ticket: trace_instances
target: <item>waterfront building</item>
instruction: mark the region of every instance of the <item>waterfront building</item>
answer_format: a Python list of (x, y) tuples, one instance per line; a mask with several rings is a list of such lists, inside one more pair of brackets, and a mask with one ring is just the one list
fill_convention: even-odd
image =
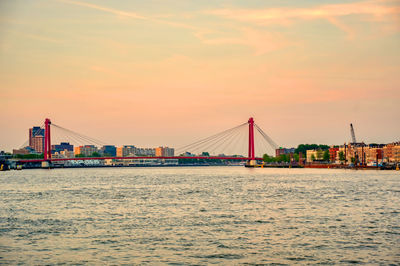
[[(180, 155), (180, 156), (189, 157), (193, 157), (196, 155), (189, 152), (185, 151), (187, 152), (185, 152), (181, 154)], [(225, 156), (223, 155), (217, 155), (220, 156)]]
[(345, 144), (340, 146), (336, 158), (339, 163), (339, 152), (343, 152), (347, 163), (352, 163), (363, 164), (363, 165), (376, 162), (377, 160), (381, 161), (385, 158), (384, 156), (384, 152), (386, 145), (382, 144), (371, 144), (367, 145), (364, 143), (351, 143)]
[[(336, 162), (344, 163), (349, 161), (348, 156), (348, 152), (349, 148), (347, 144), (345, 143), (344, 145), (340, 145), (337, 154), (336, 158)], [(339, 153), (343, 153), (344, 157), (344, 161), (340, 161)]]
[[(337, 150), (336, 162), (343, 163), (347, 163), (351, 162), (351, 155), (355, 153), (352, 150), (352, 146), (349, 144), (344, 143), (344, 145), (340, 145), (339, 148), (338, 152)], [(344, 157), (344, 160), (342, 161), (340, 161), (340, 157), (339, 154), (342, 153), (343, 153)]]
[(40, 127), (36, 126), (35, 126), (29, 129), (29, 147), (33, 149), (39, 153), (43, 153), (44, 149), (44, 136), (45, 130)]
[(306, 153), (306, 161), (309, 162), (318, 161), (323, 160), (323, 156), (324, 152), (323, 150), (307, 150)]
[(75, 157), (77, 155), (91, 156), (94, 154), (92, 153), (98, 152), (98, 148), (96, 146), (92, 145), (83, 145), (85, 146), (81, 146), (75, 147), (74, 152)]
[(39, 153), (43, 153), (44, 151), (44, 136), (33, 136), (31, 140), (31, 145), (29, 147), (33, 149), (37, 152)]
[(125, 157), (136, 156), (136, 150), (137, 148), (133, 145), (125, 145), (121, 147), (118, 147), (116, 150), (117, 157)]
[(71, 151), (66, 149), (66, 150), (61, 151), (57, 151), (52, 154), (52, 158), (54, 159), (63, 158), (74, 158), (75, 156), (74, 151)]
[(137, 148), (136, 153), (137, 156), (155, 156), (155, 149), (153, 148)]
[(383, 155), (384, 161), (389, 163), (398, 162), (400, 161), (398, 155), (398, 151), (400, 148), (400, 142), (394, 142), (388, 144), (383, 147)]
[(279, 157), (281, 155), (292, 154), (292, 156), (295, 152), (295, 148), (283, 148), (281, 147), (275, 150), (276, 155), (274, 156)]
[(105, 145), (100, 149), (100, 153), (104, 156), (112, 156), (112, 157), (116, 156), (117, 152), (117, 148), (113, 145)]
[(174, 156), (174, 150), (173, 148), (165, 147), (159, 147), (155, 149), (155, 156), (160, 157), (170, 157)]
[(40, 127), (36, 126), (35, 126), (29, 129), (29, 146), (32, 146), (32, 141), (33, 137), (38, 136), (43, 136), (44, 138), (44, 132), (45, 130)]
[(392, 152), (392, 159), (393, 157), (392, 161), (396, 163), (399, 163), (400, 161), (400, 141), (398, 144), (393, 147)]
[(66, 158), (58, 152), (54, 152), (52, 155), (52, 159), (55, 159)]
[(25, 147), (20, 149), (13, 149), (13, 153), (11, 154), (15, 155), (20, 154), (20, 155), (33, 154), (41, 154), (39, 153), (34, 149), (28, 146)]
[(145, 159), (108, 159), (104, 160), (104, 165), (109, 166), (163, 166), (161, 165), (168, 166), (176, 166), (180, 163), (178, 159), (163, 159), (147, 158)]
[(52, 145), (52, 153), (58, 152), (66, 150), (70, 151), (74, 151), (74, 146), (68, 142), (61, 142), (60, 144)]
[(379, 161), (381, 161), (383, 158), (383, 149), (378, 147), (367, 147), (365, 150), (365, 158), (366, 163), (374, 162)]
[(329, 148), (330, 161), (333, 162), (335, 162), (336, 161), (339, 149), (339, 147), (335, 147), (333, 146)]
[(133, 145), (125, 145), (121, 147), (118, 147), (116, 151), (117, 155), (117, 157), (121, 157), (140, 156), (155, 156), (156, 152), (156, 149), (152, 148), (138, 148)]
[(13, 149), (13, 150), (12, 154), (15, 155), (24, 155), (31, 154), (30, 150), (27, 149), (27, 147), (19, 149)]
[(62, 150), (64, 151), (60, 151), (59, 153), (62, 157), (63, 155), (63, 158), (74, 158), (75, 154), (74, 155), (74, 151), (66, 150)]

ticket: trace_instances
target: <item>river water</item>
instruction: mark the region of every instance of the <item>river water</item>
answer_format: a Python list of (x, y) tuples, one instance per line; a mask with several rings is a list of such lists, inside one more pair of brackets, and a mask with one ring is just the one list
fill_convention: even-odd
[(400, 171), (364, 171), (325, 169), (252, 169), (241, 167), (174, 167), (168, 168), (112, 168), (33, 170), (0, 172), (0, 264), (170, 264), (174, 265), (239, 264), (397, 264), (400, 260)]

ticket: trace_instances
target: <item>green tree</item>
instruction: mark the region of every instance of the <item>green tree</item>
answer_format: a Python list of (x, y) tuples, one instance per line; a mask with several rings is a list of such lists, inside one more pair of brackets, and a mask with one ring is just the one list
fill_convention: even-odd
[(330, 161), (330, 155), (329, 150), (325, 150), (323, 156), (323, 160), (326, 161)]
[(312, 154), (311, 157), (311, 161), (315, 161), (315, 159), (316, 159), (314, 154)]
[(22, 159), (40, 159), (44, 158), (44, 155), (42, 154), (17, 154), (13, 155), (13, 158)]
[(317, 160), (319, 160), (323, 159), (323, 157), (324, 151), (320, 149), (318, 149), (316, 153), (317, 157), (316, 155)]
[(309, 150), (319, 150), (317, 149), (325, 150), (329, 149), (329, 147), (328, 145), (320, 144), (321, 145), (315, 144), (301, 144), (295, 149), (295, 153), (299, 154), (301, 152), (302, 154), (306, 154), (306, 151)]
[(86, 155), (82, 154), (78, 154), (76, 155), (75, 156), (75, 157), (82, 158), (86, 157)]
[(339, 160), (343, 162), (344, 160), (345, 162), (345, 156), (343, 151), (340, 151), (338, 155), (339, 155)]
[(329, 150), (330, 147), (327, 145), (321, 144), (320, 146), (319, 144), (319, 149), (323, 150), (326, 151), (324, 150)]
[(281, 162), (289, 162), (290, 160), (290, 156), (286, 154), (282, 154), (274, 159), (276, 160), (274, 161)]
[(274, 162), (274, 158), (273, 157), (268, 155), (269, 154), (264, 154), (263, 157), (263, 161), (266, 162)]
[(97, 152), (93, 152), (91, 156), (94, 157), (101, 157), (101, 155)]
[(209, 152), (202, 152), (201, 156), (205, 156), (209, 157), (210, 156)]

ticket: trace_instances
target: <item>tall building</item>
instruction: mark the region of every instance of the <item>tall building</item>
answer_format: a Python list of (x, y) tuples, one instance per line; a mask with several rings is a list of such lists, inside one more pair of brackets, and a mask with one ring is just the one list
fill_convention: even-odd
[(29, 147), (33, 149), (37, 152), (39, 153), (43, 153), (44, 151), (44, 136), (45, 130), (39, 127), (35, 126), (29, 129)]
[(29, 129), (29, 146), (33, 145), (32, 144), (32, 141), (33, 137), (38, 136), (43, 136), (44, 138), (44, 132), (45, 130), (40, 127), (35, 126)]
[(174, 150), (173, 148), (165, 147), (159, 147), (155, 149), (155, 156), (160, 157), (170, 157), (174, 156)]
[(44, 151), (44, 136), (33, 136), (31, 142), (32, 143), (29, 147), (33, 149), (37, 152), (39, 153), (43, 153)]
[(117, 157), (123, 157), (136, 156), (136, 152), (137, 148), (133, 145), (125, 145), (121, 147), (119, 147), (116, 149)]
[(91, 156), (94, 154), (92, 153), (98, 152), (98, 148), (96, 146), (92, 145), (85, 145), (83, 146), (75, 147), (74, 152), (75, 155), (78, 155)]
[(58, 152), (66, 150), (70, 151), (74, 151), (74, 146), (68, 142), (61, 142), (60, 144), (52, 145), (52, 152)]
[(105, 145), (100, 149), (100, 153), (104, 155), (111, 156), (116, 156), (116, 152), (117, 148), (113, 145)]

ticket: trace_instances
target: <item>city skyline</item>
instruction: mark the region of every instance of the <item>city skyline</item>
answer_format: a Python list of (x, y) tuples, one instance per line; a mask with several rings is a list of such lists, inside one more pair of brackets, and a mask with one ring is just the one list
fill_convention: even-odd
[[(110, 143), (105, 143), (62, 127), (55, 125), (51, 131), (51, 136), (57, 135), (57, 138), (51, 137), (51, 154), (53, 154), (65, 156), (64, 152), (71, 152), (72, 156), (83, 155), (90, 156), (95, 153), (95, 157), (107, 155), (110, 156), (125, 157), (129, 155), (150, 156), (173, 156), (176, 147), (138, 147), (131, 144), (117, 145)], [(250, 121), (254, 122), (251, 117), (248, 122), (185, 146), (183, 147), (178, 147), (178, 157), (183, 155), (190, 156), (194, 155), (201, 156), (215, 156), (226, 155), (230, 156), (235, 155), (248, 156), (249, 133)], [(366, 147), (382, 150), (383, 147), (396, 146), (396, 150), (400, 142), (398, 141), (387, 143), (368, 143), (357, 141), (355, 136), (353, 128), (351, 124), (352, 141), (346, 142), (342, 145), (332, 144), (309, 144), (301, 143), (296, 146), (291, 148), (279, 146), (263, 132), (255, 123), (254, 128), (261, 130), (260, 135), (256, 137), (257, 134), (252, 133), (256, 156), (261, 157), (265, 155), (269, 157), (275, 153), (275, 157), (278, 158), (283, 154), (294, 154), (296, 150), (302, 151), (306, 146), (313, 151), (328, 149), (337, 152), (340, 148), (346, 150), (345, 146)], [(12, 151), (12, 155), (23, 154), (43, 154), (45, 143), (44, 137), (46, 131), (43, 127), (33, 126), (29, 131), (28, 141), (22, 146)], [(221, 144), (231, 144), (236, 147), (232, 148), (227, 145), (221, 150)], [(63, 133), (54, 133), (55, 129), (61, 130)], [(320, 153), (318, 158), (322, 156)]]
[[(318, 163), (333, 163), (332, 167), (341, 167), (349, 162), (355, 167), (384, 167), (388, 163), (390, 168), (400, 160), (400, 141), (386, 144), (368, 144), (357, 141), (351, 124), (352, 142), (342, 145), (334, 145), (302, 144), (295, 148), (286, 148), (278, 147), (254, 122), (252, 117), (248, 122), (205, 139), (186, 146), (175, 155), (175, 148), (168, 147), (142, 148), (131, 145), (125, 145), (121, 146), (97, 144), (73, 144), (62, 139), (60, 144), (52, 144), (47, 154), (45, 144), (51, 133), (50, 126), (51, 122), (46, 118), (46, 129), (36, 126), (29, 129), (29, 145), (21, 149), (13, 149), (12, 156), (16, 158), (26, 159), (40, 160), (50, 158), (61, 161), (89, 160), (89, 164), (94, 160), (108, 160), (106, 166), (115, 166), (111, 160), (129, 159), (125, 163), (127, 167), (132, 163), (145, 159), (140, 162), (152, 163), (147, 159), (190, 159), (185, 163), (193, 163), (193, 160), (208, 158), (215, 160), (221, 160), (222, 158), (239, 159), (257, 158), (267, 163), (293, 163), (303, 165), (308, 162), (312, 168), (316, 161), (315, 167), (331, 167), (322, 165)], [(234, 153), (216, 152), (215, 149), (223, 144), (230, 143), (237, 137), (239, 128), (248, 130), (248, 138), (244, 142), (248, 145), (243, 153)], [(255, 153), (256, 140), (254, 131), (258, 131), (271, 146), (275, 147), (275, 156), (272, 156), (265, 151), (259, 154)], [(64, 130), (66, 134), (72, 134), (75, 141), (80, 138), (81, 143), (91, 143), (92, 139), (56, 125), (53, 129), (58, 128)], [(9, 156), (2, 151), (1, 156)], [(118, 165), (124, 161), (114, 161)], [(175, 165), (179, 164), (178, 160), (174, 161)], [(33, 141), (39, 136), (38, 141)]]
[(33, 125), (40, 125), (46, 116), (58, 124), (115, 145), (130, 143), (143, 147), (152, 146), (166, 146), (179, 147), (233, 126), (253, 116), (261, 127), (282, 147), (292, 147), (301, 143), (340, 144), (350, 141), (349, 123), (353, 123), (358, 140), (368, 143), (389, 143), (399, 140), (400, 78), (397, 74), (400, 68), (400, 7), (398, 1), (373, 0), (369, 1), (251, 1), (192, 2), (166, 1), (161, 5), (154, 1), (139, 2), (107, 1), (42, 1), (3, 1), (0, 5), (0, 94), (0, 110), (7, 122), (0, 132), (0, 149), (9, 151), (20, 146), (26, 139), (26, 130)]

